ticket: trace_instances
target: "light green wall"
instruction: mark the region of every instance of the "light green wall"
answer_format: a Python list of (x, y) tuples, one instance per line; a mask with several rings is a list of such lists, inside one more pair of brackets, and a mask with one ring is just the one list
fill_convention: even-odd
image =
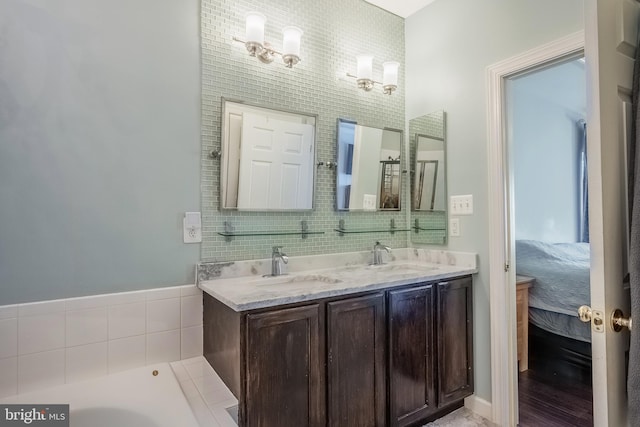
[[(318, 114), (318, 160), (334, 160), (336, 117), (345, 117), (371, 125), (404, 128), (404, 74), (401, 66), (399, 90), (390, 98), (377, 89), (365, 94), (344, 73), (355, 71), (355, 55), (366, 51), (375, 54), (374, 77), (381, 80), (381, 61), (394, 59), (404, 64), (404, 20), (360, 0), (322, 2), (304, 1), (249, 1), (189, 0), (177, 2), (138, 1), (126, 4), (93, 0), (68, 0), (64, 4), (39, 0), (7, 0), (0, 2), (0, 40), (3, 45), (0, 78), (0, 305), (192, 283), (195, 264), (201, 259), (231, 259), (266, 257), (274, 243), (285, 245), (290, 255), (370, 249), (376, 239), (395, 247), (407, 246), (407, 233), (368, 234), (341, 238), (333, 230), (344, 217), (348, 227), (385, 227), (392, 217), (401, 229), (406, 221), (406, 212), (338, 214), (334, 210), (335, 181), (332, 170), (319, 169), (315, 212), (303, 214), (221, 214), (218, 209), (218, 169), (206, 155), (219, 140), (220, 96)], [(247, 55), (242, 46), (231, 41), (231, 37), (244, 35), (244, 12), (255, 9), (267, 14), (267, 37), (279, 47), (281, 27), (293, 23), (303, 28), (302, 63), (290, 71), (279, 64), (263, 65)], [(325, 236), (307, 238), (240, 238), (229, 244), (216, 234), (225, 219), (231, 219), (238, 230), (299, 227), (299, 220), (307, 219), (312, 230), (326, 231)], [(204, 244), (182, 244), (182, 218), (185, 211), (203, 211)]]
[[(202, 0), (202, 76), (200, 68), (198, 3), (192, 0), (177, 2), (140, 1), (125, 5), (95, 0), (73, 0), (66, 9), (45, 0), (7, 0), (0, 2), (0, 23), (4, 40), (0, 72), (0, 305), (187, 283), (193, 282), (193, 266), (200, 258), (199, 245), (182, 244), (181, 220), (184, 212), (203, 209), (204, 231), (202, 258), (212, 260), (266, 257), (274, 243), (287, 245), (289, 255), (366, 250), (377, 238), (394, 247), (406, 246), (407, 233), (340, 237), (332, 230), (343, 217), (349, 226), (383, 226), (393, 217), (401, 228), (406, 222), (406, 213), (335, 213), (334, 208), (335, 178), (327, 168), (318, 170), (317, 210), (306, 214), (220, 214), (217, 203), (217, 165), (205, 155), (219, 144), (220, 96), (318, 114), (318, 160), (334, 160), (336, 117), (352, 118), (369, 125), (404, 129), (405, 120), (443, 108), (447, 113), (448, 194), (475, 194), (475, 215), (461, 218), (462, 237), (450, 239), (449, 249), (479, 252), (481, 271), (475, 282), (476, 387), (479, 396), (490, 400), (489, 307), (488, 303), (485, 67), (490, 64), (582, 28), (582, 1), (439, 0), (405, 21), (359, 0), (242, 2)], [(243, 13), (255, 8), (268, 15), (267, 36), (279, 44), (279, 28), (294, 23), (303, 28), (303, 62), (292, 70), (256, 63), (230, 37), (243, 34)], [(383, 60), (392, 59), (404, 63), (405, 36), (407, 57), (401, 70), (399, 91), (391, 97), (357, 90), (344, 73), (355, 70), (355, 55), (366, 50), (375, 54), (377, 74)], [(311, 228), (327, 231), (324, 236), (307, 238), (240, 238), (228, 244), (216, 233), (228, 218), (239, 229), (296, 227), (300, 219), (308, 219)], [(202, 125), (200, 130), (200, 76), (203, 80)]]
[[(202, 258), (207, 261), (269, 258), (272, 245), (283, 245), (286, 253), (291, 256), (369, 250), (377, 239), (392, 247), (407, 247), (407, 232), (340, 235), (334, 231), (340, 219), (345, 219), (347, 228), (386, 229), (393, 217), (398, 228), (406, 228), (407, 212), (353, 213), (335, 212), (335, 171), (324, 167), (318, 168), (314, 211), (306, 213), (264, 213), (219, 211), (218, 194), (220, 161), (209, 158), (209, 151), (220, 148), (221, 97), (244, 101), (269, 107), (317, 114), (317, 154), (320, 161), (335, 161), (337, 118), (353, 119), (364, 125), (404, 129), (404, 20), (361, 0), (273, 0), (267, 1), (202, 0), (202, 78), (203, 84), (202, 127), (202, 191), (204, 238), (202, 246)], [(302, 61), (292, 69), (284, 68), (277, 57), (271, 65), (263, 64), (248, 55), (243, 45), (232, 41), (233, 36), (244, 37), (245, 14), (253, 10), (261, 11), (267, 18), (265, 29), (266, 39), (279, 48), (282, 41), (281, 30), (285, 25), (297, 25), (303, 30), (301, 53)], [(393, 60), (401, 63), (398, 90), (391, 96), (384, 95), (379, 85), (369, 92), (358, 89), (355, 80), (346, 76), (346, 72), (355, 73), (356, 63), (355, 56), (360, 53), (374, 54), (374, 79), (382, 81), (382, 61)], [(311, 231), (322, 231), (326, 234), (302, 239), (298, 236), (239, 237), (228, 243), (217, 233), (224, 230), (224, 221), (230, 221), (237, 231), (299, 230), (301, 220), (307, 220)]]
[(199, 245), (182, 244), (181, 220), (184, 212), (200, 210), (200, 136), (199, 7), (198, 0), (113, 2), (100, 0), (68, 0), (64, 2), (37, 0), (1, 0), (0, 5), (0, 189), (0, 305), (190, 283), (194, 281), (194, 264), (199, 260)]
[[(568, 63), (559, 64), (521, 77), (509, 79), (505, 95), (509, 100), (510, 107), (507, 114), (507, 122), (510, 126), (512, 161), (514, 176), (515, 239), (526, 239), (550, 242), (580, 242), (579, 222), (580, 218), (579, 142), (583, 134), (582, 128), (586, 115), (586, 75), (584, 62), (576, 59)], [(540, 172), (544, 164), (544, 173)]]
[(474, 279), (474, 325), (476, 394), (486, 400), (491, 400), (490, 337), (488, 262), (488, 194), (486, 106), (486, 67), (522, 52), (580, 30), (584, 27), (583, 0), (483, 0), (438, 0), (405, 20), (406, 60), (406, 118), (410, 119), (443, 108), (447, 114), (448, 195), (474, 194), (474, 215), (460, 217), (461, 237), (449, 238), (448, 249), (478, 252), (480, 273)]

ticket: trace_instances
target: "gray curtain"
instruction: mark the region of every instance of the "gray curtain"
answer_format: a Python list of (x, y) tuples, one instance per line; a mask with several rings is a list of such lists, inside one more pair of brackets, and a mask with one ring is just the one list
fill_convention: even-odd
[(583, 119), (578, 122), (578, 168), (579, 174), (578, 178), (579, 190), (579, 241), (587, 243), (589, 242), (589, 227), (588, 204), (588, 190), (587, 157), (587, 142), (586, 123)]
[(631, 333), (627, 386), (629, 422), (632, 427), (640, 427), (640, 182), (636, 181), (640, 176), (640, 150), (637, 150), (638, 140), (640, 136), (638, 132), (640, 121), (640, 49), (637, 49), (635, 65), (632, 98), (633, 119), (632, 124), (632, 134), (628, 145), (628, 178), (630, 218), (629, 274), (631, 303), (631, 317), (636, 320), (636, 324)]

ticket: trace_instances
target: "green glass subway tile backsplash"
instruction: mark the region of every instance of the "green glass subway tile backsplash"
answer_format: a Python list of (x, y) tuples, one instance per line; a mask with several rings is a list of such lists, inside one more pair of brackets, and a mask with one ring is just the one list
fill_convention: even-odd
[[(268, 258), (273, 245), (282, 245), (289, 256), (368, 250), (377, 239), (392, 247), (407, 247), (409, 236), (408, 232), (352, 234), (341, 236), (336, 230), (340, 219), (344, 219), (346, 229), (387, 229), (392, 218), (397, 229), (408, 228), (408, 174), (403, 174), (403, 210), (399, 212), (363, 212), (345, 213), (335, 211), (335, 170), (319, 166), (316, 176), (315, 208), (312, 212), (294, 213), (271, 213), (219, 211), (219, 160), (210, 159), (209, 153), (220, 148), (220, 138), (222, 98), (244, 101), (258, 105), (317, 115), (316, 146), (318, 161), (336, 161), (336, 122), (338, 118), (348, 118), (369, 126), (404, 129), (404, 20), (361, 0), (280, 0), (258, 1), (203, 0), (201, 4), (202, 112), (201, 178), (203, 235), (201, 259), (210, 261)], [(303, 30), (301, 53), (302, 61), (291, 69), (285, 68), (277, 56), (272, 64), (266, 65), (248, 55), (243, 45), (232, 41), (233, 36), (244, 37), (245, 13), (256, 10), (266, 15), (265, 38), (279, 48), (282, 42), (281, 28), (294, 24)], [(346, 72), (355, 73), (355, 56), (361, 53), (374, 54), (374, 79), (380, 81), (383, 61), (394, 60), (401, 63), (398, 90), (391, 96), (384, 95), (378, 85), (370, 93), (358, 89), (354, 80), (346, 76)], [(299, 230), (301, 220), (307, 220), (309, 231), (324, 231), (319, 235), (309, 235), (305, 240), (298, 236), (250, 236), (234, 237), (229, 243), (218, 232), (224, 232), (224, 222), (229, 221), (237, 231)]]

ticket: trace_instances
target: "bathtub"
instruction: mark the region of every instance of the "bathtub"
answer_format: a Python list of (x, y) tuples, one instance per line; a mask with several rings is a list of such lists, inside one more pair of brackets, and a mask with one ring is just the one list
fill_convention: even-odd
[(22, 394), (0, 399), (0, 403), (33, 404), (70, 404), (70, 427), (200, 427), (168, 363), (162, 363), (115, 374), (88, 381), (65, 385), (40, 391)]

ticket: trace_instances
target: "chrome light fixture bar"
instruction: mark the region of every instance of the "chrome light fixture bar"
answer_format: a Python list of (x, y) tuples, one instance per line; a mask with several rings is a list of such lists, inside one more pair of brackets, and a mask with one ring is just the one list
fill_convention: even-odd
[(273, 62), (274, 56), (277, 55), (281, 56), (285, 65), (290, 69), (300, 61), (300, 51), (301, 37), (303, 32), (300, 28), (293, 26), (288, 26), (283, 29), (283, 52), (276, 51), (270, 43), (264, 40), (264, 28), (266, 20), (265, 16), (258, 12), (249, 12), (246, 17), (245, 41), (233, 36), (233, 40), (244, 44), (250, 55), (256, 57), (262, 62), (267, 64)]
[(347, 73), (348, 76), (356, 79), (359, 88), (367, 91), (371, 91), (375, 84), (381, 85), (384, 94), (391, 95), (397, 88), (399, 67), (400, 63), (393, 61), (388, 61), (383, 63), (383, 83), (373, 80), (373, 56), (368, 54), (364, 54), (356, 56), (357, 64), (357, 74), (355, 75)]

